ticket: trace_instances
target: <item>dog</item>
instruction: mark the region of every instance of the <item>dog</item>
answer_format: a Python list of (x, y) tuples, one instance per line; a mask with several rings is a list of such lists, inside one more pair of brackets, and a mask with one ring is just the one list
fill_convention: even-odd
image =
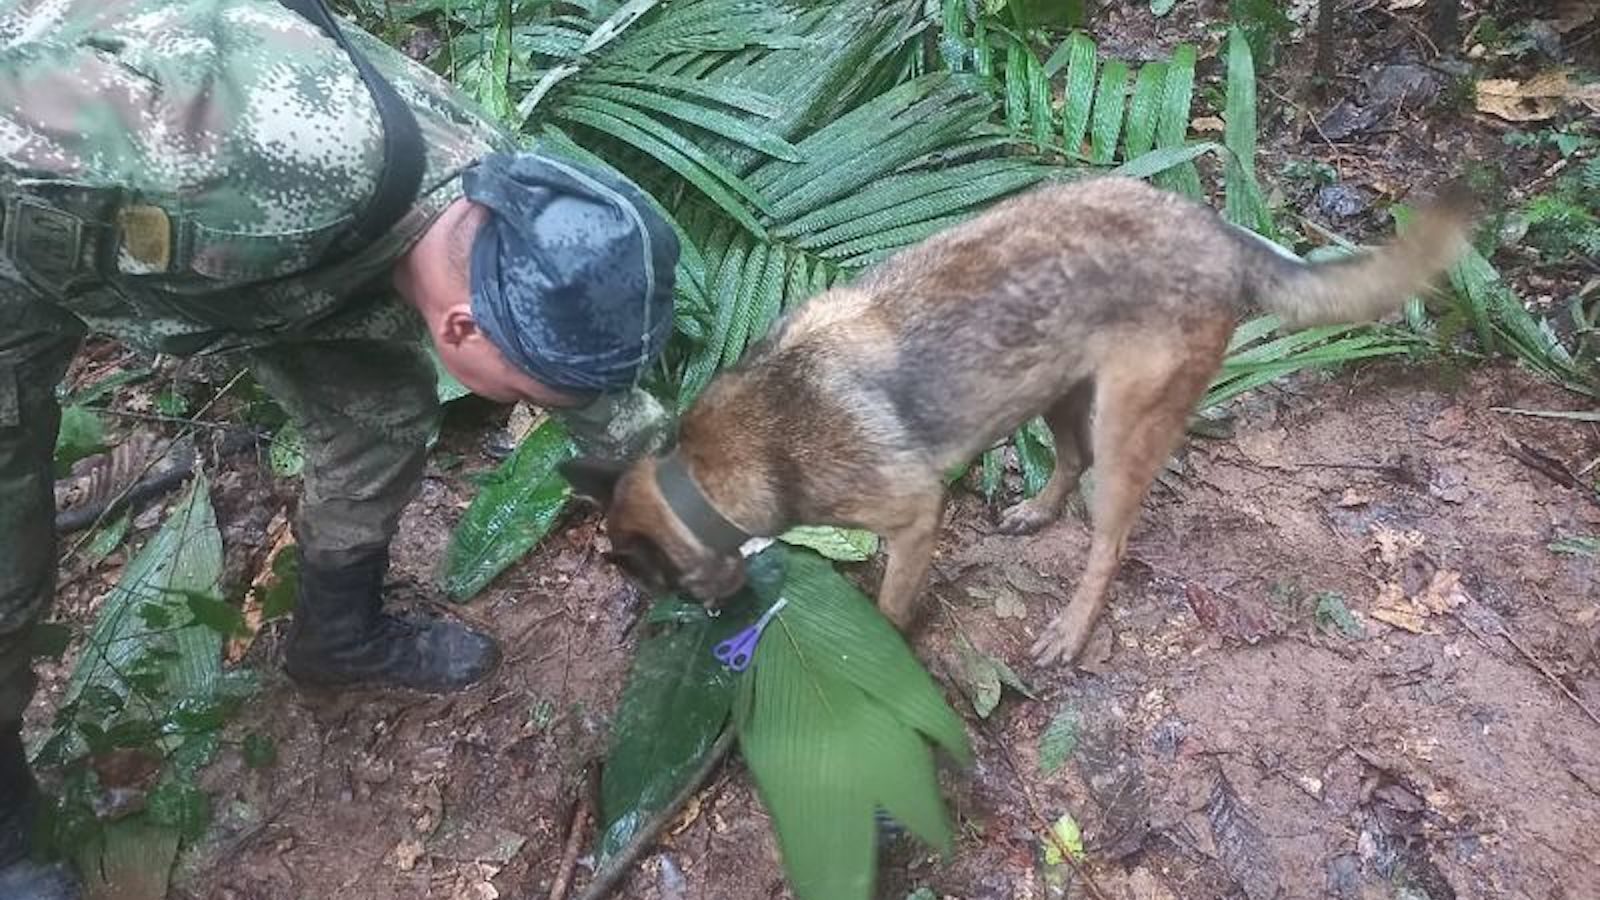
[(1031, 188), (882, 261), (847, 286), (834, 287), (785, 315), (735, 366), (718, 375), (682, 416), (673, 448), (623, 464), (578, 458), (562, 466), (573, 492), (602, 506), (613, 548), (608, 557), (653, 592), (682, 589), (713, 608), (744, 584), (743, 542), (800, 524), (863, 528), (885, 537), (888, 557), (876, 604), (903, 631), (926, 578), (942, 516), (946, 473), (960, 468), (1034, 416), (1042, 416), (1054, 437), (1056, 467), (1040, 493), (1003, 511), (997, 529), (1006, 534), (1031, 534), (1057, 518), (1085, 468), (1095, 465), (1091, 549), (1073, 597), (1031, 648), (1039, 665), (1073, 661), (1089, 640), (1150, 483), (1182, 439), (1190, 415), (1218, 371), (1236, 324), (1247, 311), (1266, 310), (1291, 326), (1371, 321), (1398, 308), (1448, 267), (1470, 238), (1475, 204), (1464, 188), (1446, 189), (1397, 239), (1382, 247), (1331, 261), (1306, 263), (1189, 199), (1130, 178), (1104, 176)]

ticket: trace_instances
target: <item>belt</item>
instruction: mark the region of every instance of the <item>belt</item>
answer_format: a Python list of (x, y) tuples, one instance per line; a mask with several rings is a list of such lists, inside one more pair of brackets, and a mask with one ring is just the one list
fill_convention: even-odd
[(235, 283), (279, 277), (315, 267), (337, 239), (351, 228), (348, 219), (289, 234), (254, 234), (213, 229), (177, 212), (178, 204), (159, 204), (130, 190), (45, 179), (0, 178), (0, 250), (31, 283), (57, 298), (69, 297), (85, 287), (114, 275), (155, 275), (188, 272)]
[(114, 259), (118, 230), (112, 225), (123, 198), (121, 190), (21, 179), (9, 184), (0, 196), (0, 247), (23, 275), (54, 293), (68, 295), (84, 284), (102, 279), (109, 271), (108, 263)]

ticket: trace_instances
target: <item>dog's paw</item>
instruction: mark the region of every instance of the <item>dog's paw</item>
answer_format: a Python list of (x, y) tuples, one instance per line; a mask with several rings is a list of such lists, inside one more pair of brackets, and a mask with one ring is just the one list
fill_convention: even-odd
[(1035, 533), (1054, 521), (1059, 517), (1059, 511), (1038, 502), (1036, 498), (1016, 504), (1003, 511), (996, 528), (1000, 533), (1010, 535), (1025, 535)]
[(1044, 633), (1034, 644), (1031, 649), (1036, 665), (1043, 667), (1059, 664), (1071, 664), (1086, 645), (1089, 635), (1089, 629), (1076, 625), (1059, 616), (1046, 629)]

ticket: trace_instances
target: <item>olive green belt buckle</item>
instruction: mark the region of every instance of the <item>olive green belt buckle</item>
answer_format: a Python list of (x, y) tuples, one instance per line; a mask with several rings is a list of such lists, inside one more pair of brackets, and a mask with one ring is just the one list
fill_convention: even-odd
[(81, 264), (84, 242), (84, 224), (77, 216), (58, 210), (27, 197), (19, 197), (15, 202), (5, 235), (8, 255), (19, 267), (41, 279), (59, 281), (76, 274)]

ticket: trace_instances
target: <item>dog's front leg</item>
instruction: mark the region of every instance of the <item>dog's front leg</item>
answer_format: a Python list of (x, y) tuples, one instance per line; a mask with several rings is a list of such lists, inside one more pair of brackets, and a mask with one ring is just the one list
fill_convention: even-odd
[(881, 612), (904, 632), (911, 622), (916, 598), (924, 586), (934, 550), (943, 507), (943, 494), (935, 494), (930, 500), (920, 504), (912, 517), (896, 527), (886, 530), (888, 560), (885, 574), (878, 595), (878, 606)]

